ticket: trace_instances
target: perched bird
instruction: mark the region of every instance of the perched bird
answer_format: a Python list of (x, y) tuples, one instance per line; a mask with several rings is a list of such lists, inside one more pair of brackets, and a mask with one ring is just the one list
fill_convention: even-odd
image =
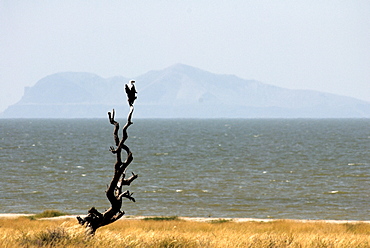
[(128, 84), (125, 84), (125, 89), (128, 99), (129, 105), (132, 106), (137, 97), (136, 96), (137, 91), (136, 91), (134, 83), (136, 82), (134, 80), (130, 80)]

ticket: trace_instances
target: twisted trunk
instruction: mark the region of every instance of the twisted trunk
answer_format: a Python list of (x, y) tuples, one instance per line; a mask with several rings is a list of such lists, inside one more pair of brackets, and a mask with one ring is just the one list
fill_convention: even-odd
[[(133, 124), (131, 120), (134, 109), (133, 105), (130, 103), (130, 109), (125, 126), (123, 128), (121, 141), (119, 138), (118, 131), (119, 133), (119, 123), (114, 119), (116, 111), (108, 112), (109, 121), (114, 127), (113, 135), (116, 147), (111, 146), (110, 151), (116, 155), (116, 162), (114, 166), (114, 174), (106, 192), (106, 195), (111, 205), (105, 212), (101, 213), (93, 207), (89, 210), (87, 215), (82, 219), (79, 215), (77, 218), (80, 225), (86, 226), (88, 234), (93, 235), (98, 228), (114, 222), (122, 217), (125, 213), (121, 210), (123, 197), (135, 202), (135, 200), (129, 191), (122, 192), (122, 186), (125, 185), (129, 186), (138, 176), (133, 173), (129, 178), (125, 179), (127, 166), (128, 167), (134, 158), (129, 148), (124, 143), (128, 137), (127, 130), (129, 126)], [(126, 151), (126, 160), (122, 162), (122, 150)]]

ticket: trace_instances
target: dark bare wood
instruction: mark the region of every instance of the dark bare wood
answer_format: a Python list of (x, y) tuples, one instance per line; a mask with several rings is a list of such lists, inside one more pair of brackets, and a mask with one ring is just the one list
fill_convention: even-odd
[[(126, 213), (121, 209), (122, 205), (122, 199), (126, 198), (134, 202), (136, 201), (128, 190), (123, 192), (122, 186), (128, 186), (139, 176), (133, 173), (129, 178), (125, 178), (127, 168), (133, 160), (133, 155), (129, 148), (124, 144), (128, 137), (127, 128), (133, 124), (132, 117), (134, 110), (133, 104), (135, 99), (130, 95), (128, 94), (130, 110), (127, 117), (127, 121), (122, 130), (122, 138), (119, 140), (119, 124), (115, 119), (115, 110), (108, 112), (109, 121), (114, 127), (113, 136), (116, 148), (113, 146), (109, 147), (111, 152), (116, 155), (116, 162), (114, 166), (114, 174), (106, 192), (106, 196), (112, 206), (102, 213), (101, 213), (94, 207), (88, 210), (87, 216), (83, 217), (78, 216), (77, 219), (80, 225), (86, 226), (87, 232), (90, 235), (94, 235), (98, 228), (114, 222), (122, 217)], [(126, 160), (122, 162), (122, 151), (126, 151)]]

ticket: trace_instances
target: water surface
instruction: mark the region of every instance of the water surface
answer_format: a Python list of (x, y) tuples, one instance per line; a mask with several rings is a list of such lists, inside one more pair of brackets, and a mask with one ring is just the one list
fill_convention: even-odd
[[(177, 119), (134, 119), (134, 124), (129, 129), (129, 138), (126, 143), (133, 150), (134, 160), (128, 168), (128, 173), (136, 172), (139, 176), (128, 189), (133, 192), (137, 202), (124, 201), (123, 208), (127, 215), (152, 215), (204, 217), (273, 218), (367, 220), (370, 215), (369, 189), (370, 183), (370, 119), (242, 119), (191, 120)], [(110, 206), (104, 191), (112, 176), (115, 157), (108, 150), (113, 143), (113, 127), (106, 119), (0, 119), (0, 212), (5, 213), (37, 213), (47, 209), (55, 209), (73, 214), (84, 214), (92, 205), (102, 212)]]

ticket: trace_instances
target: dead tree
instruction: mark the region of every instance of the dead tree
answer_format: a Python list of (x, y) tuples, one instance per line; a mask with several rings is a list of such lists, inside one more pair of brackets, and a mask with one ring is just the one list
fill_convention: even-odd
[[(115, 119), (115, 111), (108, 112), (109, 121), (114, 127), (113, 135), (116, 148), (113, 146), (109, 147), (111, 152), (116, 155), (116, 162), (114, 166), (114, 174), (106, 192), (106, 196), (111, 204), (111, 207), (101, 214), (94, 206), (89, 210), (87, 216), (82, 218), (78, 215), (77, 220), (82, 226), (86, 226), (88, 234), (93, 235), (98, 228), (114, 222), (122, 217), (126, 213), (121, 210), (122, 204), (122, 199), (126, 198), (134, 202), (136, 201), (128, 190), (123, 192), (121, 187), (125, 185), (128, 186), (139, 176), (133, 173), (129, 178), (125, 179), (127, 168), (134, 158), (129, 148), (123, 143), (128, 139), (127, 131), (128, 127), (133, 124), (132, 120), (132, 116), (134, 109), (133, 100), (130, 105), (130, 109), (125, 126), (123, 128), (121, 141), (118, 134), (119, 130), (119, 124)], [(122, 154), (123, 149), (126, 153), (126, 160), (122, 161)], [(128, 95), (129, 100), (133, 97)]]

